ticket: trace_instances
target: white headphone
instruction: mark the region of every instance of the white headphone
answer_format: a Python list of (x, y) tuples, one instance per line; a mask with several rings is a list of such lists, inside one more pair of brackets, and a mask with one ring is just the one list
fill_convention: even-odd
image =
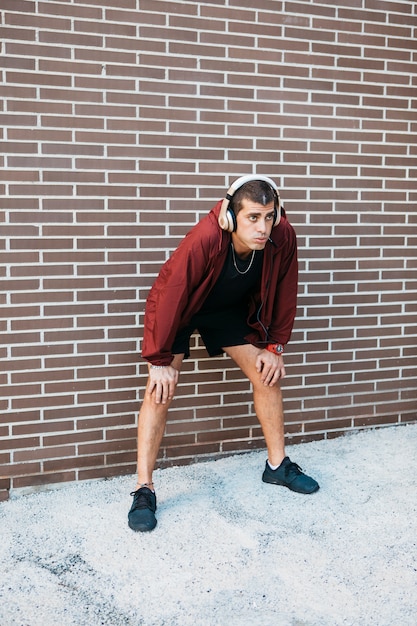
[(234, 232), (237, 226), (236, 217), (234, 211), (229, 206), (231, 200), (235, 192), (246, 183), (252, 181), (263, 181), (269, 184), (273, 191), (275, 196), (275, 213), (273, 227), (277, 226), (281, 220), (282, 207), (278, 190), (273, 180), (265, 176), (259, 175), (247, 175), (241, 177), (234, 181), (228, 190), (225, 198), (222, 203), (218, 219), (218, 222), (221, 228), (229, 232)]

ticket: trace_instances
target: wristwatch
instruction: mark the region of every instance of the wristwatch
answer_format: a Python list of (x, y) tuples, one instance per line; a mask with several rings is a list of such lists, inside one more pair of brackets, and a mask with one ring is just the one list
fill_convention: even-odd
[(279, 344), (268, 344), (266, 348), (266, 350), (267, 350), (279, 356), (284, 354), (284, 347), (283, 345), (278, 343)]

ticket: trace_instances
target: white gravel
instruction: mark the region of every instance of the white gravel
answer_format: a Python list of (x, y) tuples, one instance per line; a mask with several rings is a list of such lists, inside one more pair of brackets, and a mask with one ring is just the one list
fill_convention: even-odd
[(320, 492), (309, 496), (295, 494), (286, 489), (260, 482), (266, 456), (262, 451), (196, 465), (158, 470), (155, 474), (158, 502), (158, 525), (151, 534), (135, 534), (127, 527), (127, 514), (135, 481), (134, 476), (69, 485), (57, 490), (16, 497), (0, 505), (0, 626), (360, 626), (417, 626), (417, 500), (416, 477), (417, 424), (362, 432), (331, 440), (288, 446), (288, 455), (321, 483)]

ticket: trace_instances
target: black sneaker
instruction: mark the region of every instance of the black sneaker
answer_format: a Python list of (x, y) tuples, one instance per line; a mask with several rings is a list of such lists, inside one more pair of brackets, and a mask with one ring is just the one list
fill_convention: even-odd
[(132, 505), (128, 515), (128, 525), (132, 530), (144, 532), (153, 530), (157, 523), (155, 515), (156, 507), (156, 494), (146, 487), (142, 487), (135, 491), (129, 494), (134, 497)]
[(265, 469), (262, 478), (263, 482), (284, 486), (288, 487), (291, 490), (299, 493), (310, 494), (319, 490), (319, 485), (314, 479), (304, 474), (299, 466), (291, 461), (289, 457), (285, 457), (280, 466), (274, 470), (271, 469), (267, 460)]

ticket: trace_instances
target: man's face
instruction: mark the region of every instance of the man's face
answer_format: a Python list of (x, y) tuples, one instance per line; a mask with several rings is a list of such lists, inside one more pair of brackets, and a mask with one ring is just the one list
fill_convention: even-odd
[(236, 231), (232, 233), (232, 239), (235, 250), (238, 255), (243, 256), (247, 255), (254, 250), (263, 250), (271, 233), (274, 221), (274, 201), (264, 206), (245, 198), (242, 202), (242, 207), (236, 216), (237, 226)]

